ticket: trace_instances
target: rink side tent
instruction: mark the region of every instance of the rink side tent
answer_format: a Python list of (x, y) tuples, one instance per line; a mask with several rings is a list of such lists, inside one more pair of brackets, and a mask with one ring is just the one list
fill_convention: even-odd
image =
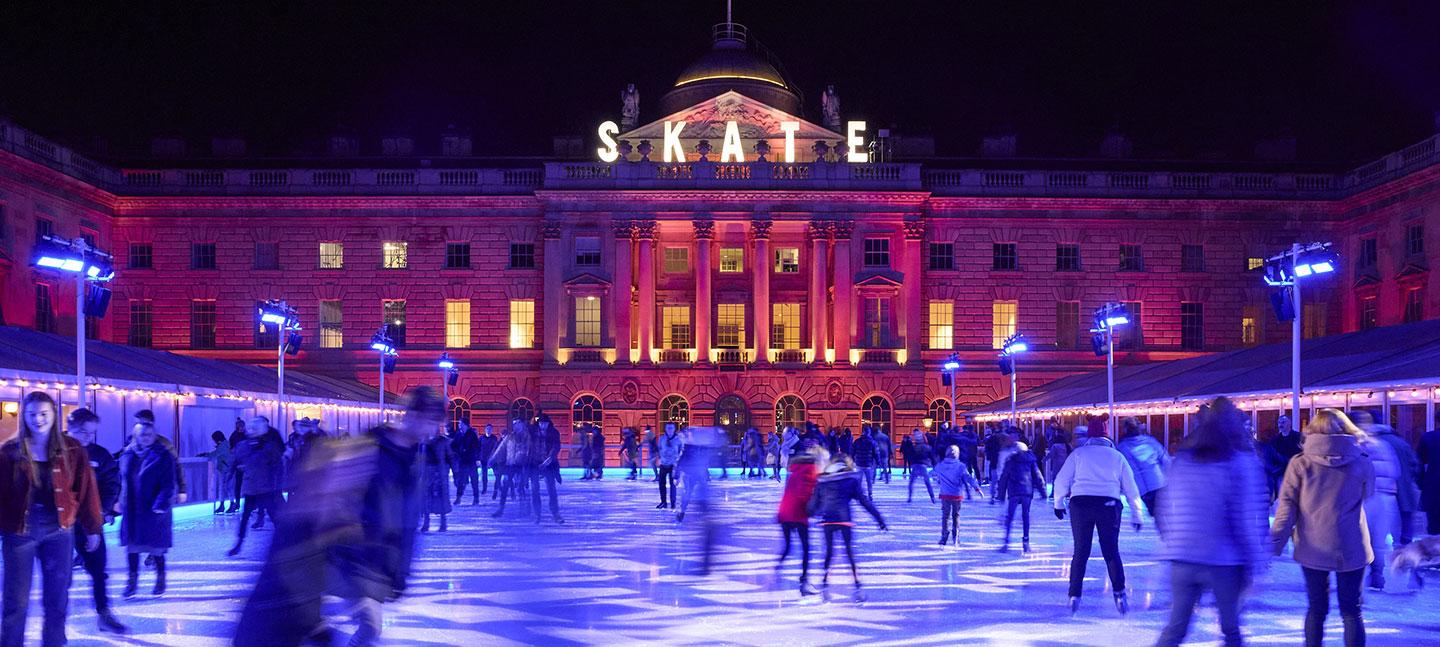
[[(1316, 408), (1365, 409), (1380, 415), (1412, 443), (1422, 433), (1435, 428), (1435, 403), (1440, 385), (1440, 319), (1305, 340), (1302, 344), (1302, 422)], [(1182, 438), (1198, 405), (1217, 396), (1229, 396), (1252, 415), (1262, 436), (1272, 429), (1281, 411), (1290, 408), (1291, 378), (1291, 343), (1284, 342), (1172, 361), (1115, 366), (1116, 415), (1135, 416), (1150, 425), (1150, 432), (1170, 445)], [(1103, 414), (1107, 408), (1107, 373), (1103, 370), (1065, 377), (1018, 393), (1017, 410), (1022, 428), (1057, 417), (1073, 425), (1082, 416)], [(1010, 418), (1010, 400), (1005, 398), (967, 412), (979, 421), (1000, 421)]]
[[(158, 431), (174, 442), (193, 483), (205, 469), (205, 460), (192, 457), (211, 448), (210, 435), (217, 430), (230, 434), (237, 419), (261, 414), (277, 422), (276, 373), (275, 368), (193, 357), (93, 340), (86, 340), (87, 404), (103, 418), (97, 442), (113, 450), (121, 447), (135, 412), (145, 408), (155, 412)], [(0, 325), (0, 441), (11, 437), (18, 429), (20, 402), (29, 391), (44, 390), (62, 404), (63, 414), (73, 409), (76, 400), (75, 375), (76, 346), (74, 338)], [(286, 370), (286, 416), (291, 420), (303, 417), (318, 418), (331, 433), (357, 433), (379, 423), (379, 397), (375, 387), (353, 381)], [(394, 402), (396, 396), (387, 393), (387, 401)]]

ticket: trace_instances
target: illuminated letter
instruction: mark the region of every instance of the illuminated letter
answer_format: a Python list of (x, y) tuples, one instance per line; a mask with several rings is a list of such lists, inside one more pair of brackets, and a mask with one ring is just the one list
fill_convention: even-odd
[(847, 124), (847, 132), (846, 141), (848, 149), (847, 156), (847, 161), (851, 163), (862, 163), (867, 162), (869, 158), (867, 153), (861, 152), (860, 148), (864, 146), (863, 136), (861, 134), (866, 128), (865, 122), (861, 121), (849, 121)]
[(799, 129), (800, 123), (796, 121), (783, 121), (780, 125), (785, 137), (784, 160), (786, 164), (795, 162), (795, 134)]
[(618, 126), (612, 121), (605, 121), (598, 127), (598, 134), (603, 147), (597, 149), (598, 156), (601, 161), (607, 163), (612, 163), (618, 160), (619, 156), (617, 144), (613, 137), (613, 135), (618, 133)]
[[(682, 163), (685, 162), (685, 156), (679, 140), (680, 135), (686, 123), (685, 121), (680, 121), (674, 124), (672, 129), (672, 122), (664, 121), (663, 149), (663, 161), (669, 163), (673, 161)], [(672, 149), (674, 154), (672, 160)]]
[(737, 125), (735, 121), (731, 120), (726, 122), (726, 128), (721, 152), (720, 163), (726, 163), (732, 161), (732, 155), (735, 162), (745, 162), (743, 150)]

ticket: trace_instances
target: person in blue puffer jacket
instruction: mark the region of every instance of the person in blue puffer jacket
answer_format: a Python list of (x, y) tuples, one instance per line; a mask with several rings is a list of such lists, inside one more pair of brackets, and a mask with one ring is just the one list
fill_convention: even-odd
[[(1158, 440), (1148, 434), (1134, 417), (1126, 417), (1121, 421), (1122, 437), (1116, 447), (1125, 457), (1131, 468), (1144, 505), (1152, 519), (1156, 518), (1158, 500), (1166, 483), (1165, 473), (1169, 468), (1171, 460), (1168, 453)], [(1156, 519), (1158, 529), (1160, 520)]]

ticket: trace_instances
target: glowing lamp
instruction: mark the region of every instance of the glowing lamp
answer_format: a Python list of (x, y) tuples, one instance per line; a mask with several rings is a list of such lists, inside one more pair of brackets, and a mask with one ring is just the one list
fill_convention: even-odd
[(437, 367), (443, 370), (451, 370), (455, 368), (455, 363), (448, 355), (448, 353), (443, 353), (437, 363)]
[(948, 372), (952, 372), (956, 371), (960, 369), (960, 363), (956, 360), (951, 359), (942, 364), (942, 369)]

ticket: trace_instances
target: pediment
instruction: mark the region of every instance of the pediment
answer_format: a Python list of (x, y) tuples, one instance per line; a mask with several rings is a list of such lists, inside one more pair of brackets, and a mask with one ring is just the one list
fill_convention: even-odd
[(1352, 285), (1352, 289), (1354, 289), (1378, 285), (1380, 282), (1378, 277), (1369, 273), (1358, 275)]
[(563, 282), (564, 287), (569, 294), (601, 294), (608, 293), (612, 283), (604, 278), (588, 273), (582, 273)]
[(1428, 268), (1422, 263), (1411, 262), (1406, 264), (1397, 275), (1396, 280), (1417, 279), (1422, 278), (1428, 275)]
[(727, 121), (735, 121), (741, 137), (747, 140), (784, 138), (780, 123), (788, 121), (800, 122), (800, 128), (795, 134), (796, 140), (822, 140), (832, 143), (844, 138), (841, 134), (731, 90), (709, 99), (618, 135), (616, 139), (661, 141), (664, 136), (664, 122), (687, 122), (680, 136), (688, 140), (708, 139), (717, 145), (723, 139)]
[(899, 288), (903, 285), (902, 281), (903, 277), (900, 273), (891, 271), (875, 271), (861, 276), (854, 284), (858, 288)]

